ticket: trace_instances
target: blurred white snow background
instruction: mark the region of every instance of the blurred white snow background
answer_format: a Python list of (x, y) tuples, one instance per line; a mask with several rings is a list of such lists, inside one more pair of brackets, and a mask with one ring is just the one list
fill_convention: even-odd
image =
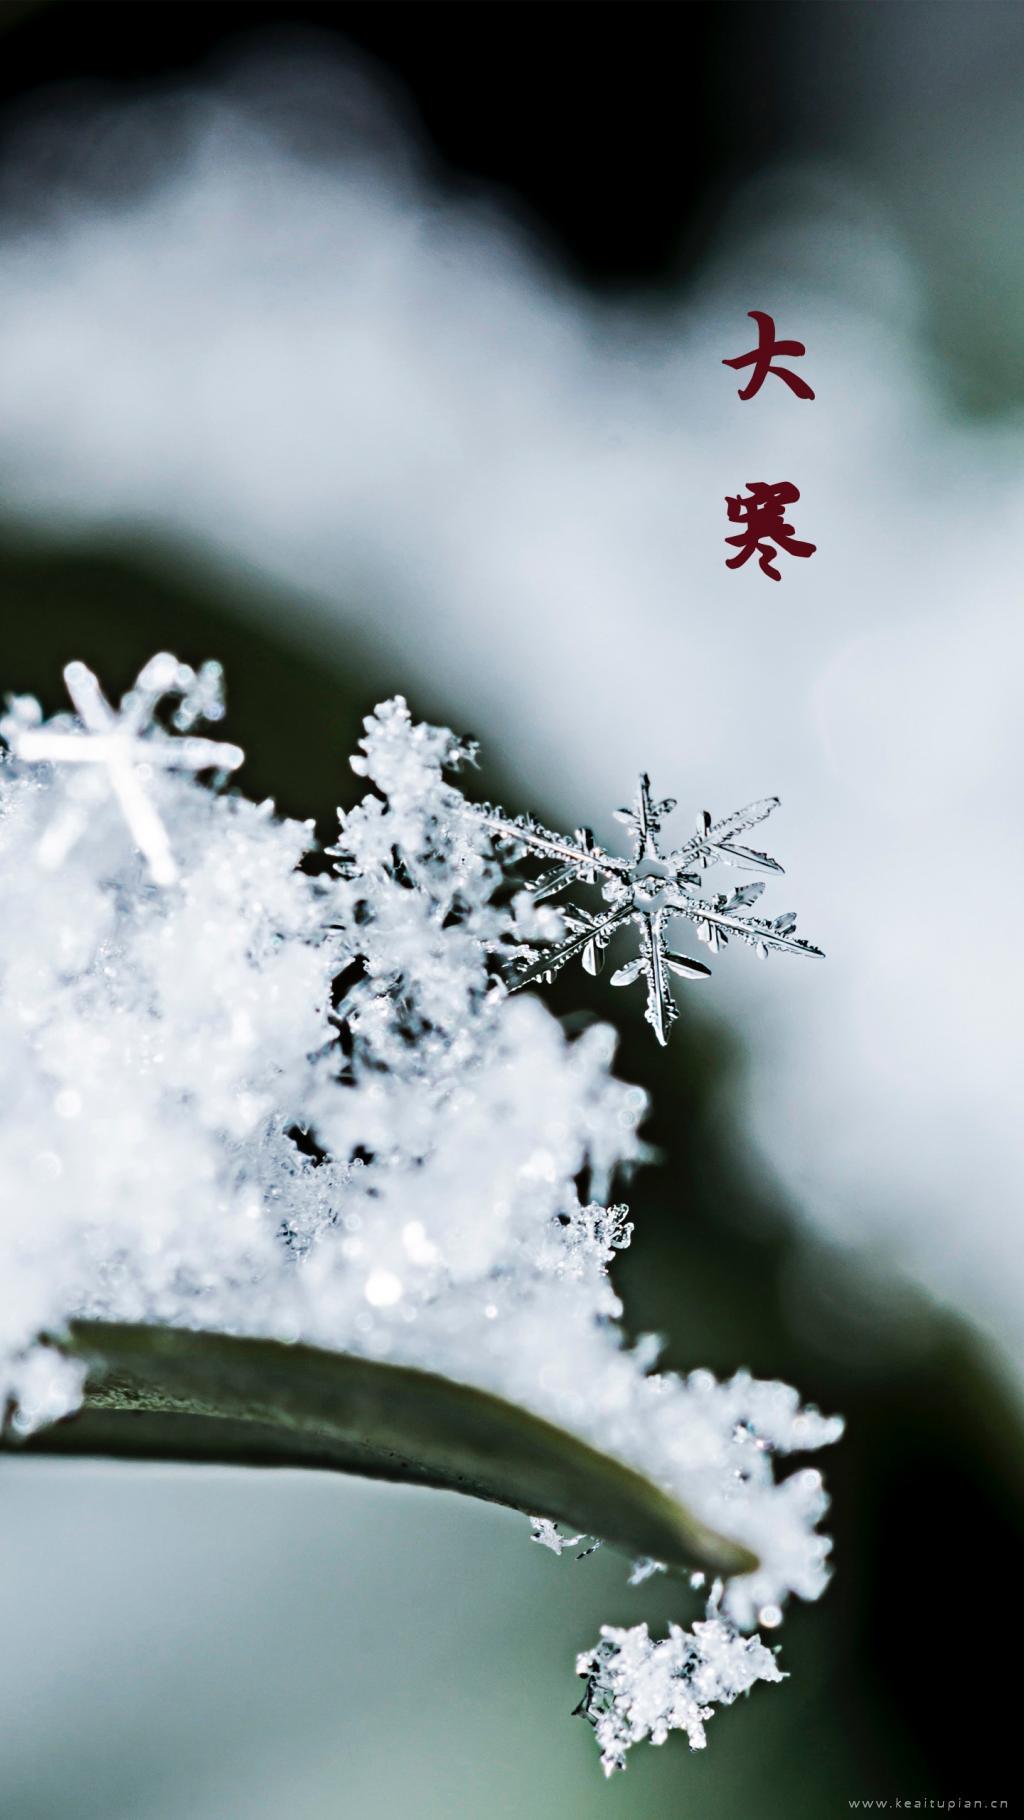
[[(397, 105), (358, 67), (327, 66), (302, 42), (253, 52), (214, 84), (113, 106), (99, 96), (41, 106), (6, 177), (0, 275), (0, 472), (6, 513), (56, 529), (118, 525), (191, 540), (212, 558), (279, 579), (310, 602), (293, 635), (343, 653), (368, 636), (388, 655), (395, 689), (427, 685), (522, 778), (524, 802), (614, 838), (610, 810), (629, 799), (639, 767), (681, 802), (672, 829), (774, 791), (784, 799), (768, 841), (791, 875), (771, 895), (829, 955), (825, 965), (725, 955), (707, 992), (751, 1045), (743, 1124), (810, 1226), (951, 1303), (1023, 1365), (1024, 1255), (1015, 1239), (1024, 1160), (1017, 1016), (1021, 633), (1022, 433), (957, 420), (946, 379), (923, 355), (921, 287), (885, 216), (836, 170), (782, 169), (733, 199), (701, 281), (674, 302), (601, 302), (570, 284), (531, 236), (485, 195), (443, 190)], [(758, 479), (796, 483), (795, 531), (819, 547), (809, 562), (782, 558), (783, 581), (725, 568), (725, 496)], [(807, 344), (808, 404), (773, 379), (747, 404), (722, 359), (750, 348), (754, 307)], [(625, 994), (614, 1015), (641, 1015)]]

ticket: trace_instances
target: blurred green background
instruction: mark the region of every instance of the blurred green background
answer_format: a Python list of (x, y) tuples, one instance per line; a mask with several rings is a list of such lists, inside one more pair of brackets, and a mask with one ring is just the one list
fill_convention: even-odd
[[(577, 1564), (528, 1546), (525, 1522), (444, 1496), (299, 1477), (4, 1460), (0, 1526), (8, 1570), (0, 1578), (0, 1811), (7, 1820), (331, 1820), (335, 1816), (680, 1817), (738, 1820), (841, 1814), (855, 1797), (1015, 1796), (1014, 1680), (960, 1687), (966, 1662), (996, 1661), (1012, 1624), (1000, 1588), (1014, 1580), (1024, 1518), (1020, 1409), (976, 1338), (950, 1316), (809, 1238), (752, 1164), (735, 1122), (743, 1036), (689, 997), (666, 1059), (637, 1020), (623, 1017), (619, 1072), (652, 1091), (659, 1160), (632, 1187), (638, 1234), (615, 1271), (630, 1330), (664, 1334), (666, 1363), (781, 1377), (848, 1421), (848, 1435), (826, 1462), (838, 1574), (821, 1604), (791, 1611), (781, 1638), (792, 1680), (716, 1717), (703, 1756), (679, 1742), (635, 1752), (628, 1774), (604, 1787), (587, 1727), (574, 1720), (573, 1652), (594, 1640), (598, 1624), (692, 1616), (694, 1595), (660, 1578), (633, 1590), (609, 1551)], [(861, 68), (894, 82), (894, 47), (926, 43), (937, 6), (115, 6), (67, 3), (7, 10), (0, 127), (21, 118), (43, 82), (86, 77), (125, 93), (225, 54), (239, 31), (299, 21), (368, 50), (408, 86), (447, 184), (497, 184), (540, 221), (578, 282), (604, 289), (678, 282), (699, 254), (708, 219), (736, 176), (791, 149), (852, 139)], [(59, 707), (61, 664), (84, 657), (116, 695), (155, 648), (220, 658), (228, 672), (230, 736), (246, 748), (245, 789), (331, 831), (334, 807), (357, 793), (345, 762), (369, 706), (400, 689), (422, 715), (484, 736), (482, 792), (544, 815), (544, 802), (525, 803), (509, 749), (493, 750), (455, 676), (445, 688), (415, 647), (396, 658), (378, 634), (376, 601), (352, 602), (361, 628), (341, 664), (300, 595), (133, 529), (76, 537), (7, 515), (0, 529), (0, 646), (5, 684)], [(891, 208), (910, 217), (938, 299), (932, 322), (972, 409), (1013, 398), (1018, 351), (1004, 303), (1014, 275), (996, 273), (981, 324), (977, 298), (901, 168), (890, 185)], [(553, 1002), (571, 1022), (608, 1009), (578, 972), (559, 980)], [(865, 160), (883, 157), (886, 133), (878, 122), (857, 141)], [(616, 76), (614, 132), (603, 103)], [(906, 116), (921, 104), (907, 74)]]

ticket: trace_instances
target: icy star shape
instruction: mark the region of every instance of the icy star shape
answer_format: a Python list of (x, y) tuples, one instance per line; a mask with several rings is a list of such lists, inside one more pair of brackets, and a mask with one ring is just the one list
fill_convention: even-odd
[(605, 949), (617, 931), (632, 923), (637, 931), (639, 954), (612, 973), (610, 984), (619, 987), (644, 979), (647, 995), (645, 1016), (663, 1046), (678, 1012), (670, 987), (670, 976), (696, 980), (710, 975), (710, 969), (701, 961), (668, 950), (667, 925), (678, 916), (693, 924), (697, 938), (715, 953), (733, 937), (753, 947), (763, 957), (773, 950), (820, 957), (822, 951), (795, 935), (796, 915), (789, 911), (771, 920), (748, 913), (765, 888), (762, 880), (744, 884), (729, 893), (703, 894), (702, 872), (715, 863), (779, 873), (784, 869), (769, 855), (740, 844), (739, 837), (760, 823), (779, 805), (776, 796), (759, 800), (713, 824), (707, 810), (698, 818), (696, 834), (679, 847), (662, 854), (658, 840), (662, 819), (676, 807), (675, 799), (654, 800), (648, 775), (642, 774), (632, 808), (615, 811), (632, 833), (632, 856), (628, 860), (603, 851), (588, 828), (577, 829), (571, 837), (553, 833), (528, 816), (509, 818), (502, 810), (485, 805), (476, 812), (497, 841), (517, 855), (554, 863), (528, 887), (535, 904), (550, 899), (573, 887), (598, 885), (607, 907), (595, 913), (571, 901), (558, 906), (564, 935), (536, 957), (521, 959), (508, 982), (512, 990), (550, 978), (576, 955), (593, 975), (602, 969)]
[[(79, 660), (65, 666), (64, 681), (81, 725), (68, 725), (67, 715), (43, 725), (38, 704), (32, 697), (14, 699), (0, 728), (14, 756), (21, 761), (84, 768), (69, 784), (67, 802), (39, 843), (38, 858), (45, 869), (56, 870), (84, 832), (96, 801), (109, 792), (116, 799), (135, 843), (155, 884), (170, 885), (179, 876), (167, 833), (147, 787), (157, 769), (233, 772), (244, 760), (239, 746), (192, 735), (187, 730), (200, 718), (216, 720), (223, 714), (221, 666), (207, 663), (197, 671), (162, 652), (148, 661), (116, 711), (105, 698), (95, 674)], [(181, 736), (175, 738), (156, 722), (157, 708), (169, 697), (179, 698), (172, 722)]]

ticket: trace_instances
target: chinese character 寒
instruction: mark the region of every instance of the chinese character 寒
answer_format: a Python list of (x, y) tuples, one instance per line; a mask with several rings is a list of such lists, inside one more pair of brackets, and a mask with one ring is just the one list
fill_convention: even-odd
[(762, 482), (747, 482), (749, 496), (726, 496), (728, 521), (746, 527), (740, 534), (726, 539), (727, 543), (738, 547), (738, 554), (725, 560), (730, 568), (742, 566), (757, 550), (760, 569), (772, 579), (781, 581), (781, 573), (771, 566), (780, 549), (793, 556), (808, 558), (816, 549), (815, 545), (796, 539), (793, 526), (785, 521), (785, 509), (800, 498), (799, 490), (791, 483), (781, 482), (772, 485)]

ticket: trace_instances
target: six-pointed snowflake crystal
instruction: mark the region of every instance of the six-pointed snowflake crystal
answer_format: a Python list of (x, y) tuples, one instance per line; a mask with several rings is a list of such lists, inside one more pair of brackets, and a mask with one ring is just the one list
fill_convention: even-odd
[(42, 725), (37, 703), (31, 698), (16, 698), (0, 727), (14, 755), (22, 761), (75, 767), (64, 807), (41, 840), (38, 857), (46, 869), (56, 869), (86, 829), (96, 801), (109, 792), (114, 796), (155, 884), (173, 884), (177, 869), (165, 828), (148, 788), (155, 769), (233, 772), (245, 758), (238, 746), (195, 736), (173, 738), (155, 722), (156, 711), (165, 698), (175, 696), (180, 702), (173, 721), (182, 735), (200, 718), (219, 719), (223, 711), (220, 665), (208, 664), (195, 671), (165, 652), (150, 659), (116, 712), (105, 698), (95, 675), (81, 662), (72, 662), (64, 669), (64, 680), (81, 725), (65, 725), (67, 717)]
[(559, 906), (564, 935), (536, 957), (523, 959), (508, 982), (514, 991), (537, 980), (548, 981), (568, 961), (579, 954), (587, 971), (600, 972), (606, 947), (618, 930), (632, 923), (638, 932), (639, 954), (611, 975), (612, 986), (625, 986), (643, 977), (647, 992), (646, 1019), (663, 1045), (678, 1012), (669, 984), (670, 975), (691, 979), (709, 976), (710, 969), (700, 961), (668, 950), (667, 925), (678, 916), (693, 924), (697, 938), (715, 952), (733, 938), (746, 942), (762, 955), (778, 950), (819, 957), (822, 951), (795, 935), (796, 915), (787, 911), (773, 920), (746, 914), (764, 890), (763, 880), (742, 885), (730, 893), (702, 894), (701, 873), (714, 863), (781, 873), (783, 868), (768, 855), (739, 844), (737, 838), (766, 818), (778, 805), (778, 797), (763, 798), (713, 824), (706, 810), (698, 819), (696, 834), (681, 846), (662, 854), (658, 841), (662, 818), (675, 809), (675, 799), (654, 800), (646, 773), (640, 779), (633, 807), (615, 812), (633, 833), (633, 852), (628, 860), (603, 851), (586, 827), (569, 837), (554, 833), (529, 817), (508, 818), (502, 810), (485, 806), (475, 811), (495, 838), (515, 854), (550, 862), (547, 870), (529, 886), (534, 903), (553, 898), (569, 887), (599, 885), (606, 907), (595, 914), (574, 902)]

